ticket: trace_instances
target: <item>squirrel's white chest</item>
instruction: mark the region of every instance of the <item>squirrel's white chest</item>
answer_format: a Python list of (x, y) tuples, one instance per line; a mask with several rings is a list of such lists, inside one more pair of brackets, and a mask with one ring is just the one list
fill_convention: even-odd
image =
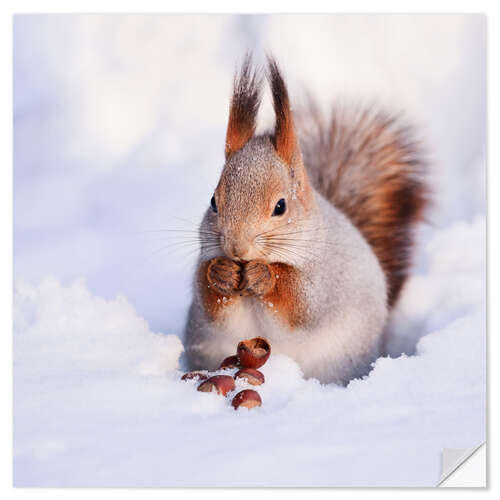
[(253, 298), (246, 298), (239, 303), (231, 305), (224, 323), (207, 338), (204, 352), (212, 358), (210, 364), (216, 367), (224, 357), (234, 354), (236, 346), (240, 340), (261, 336), (269, 340), (273, 353), (287, 355), (298, 363), (306, 377), (314, 377), (322, 382), (339, 381), (361, 375), (366, 366), (378, 356), (380, 348), (380, 330), (369, 328), (347, 319), (353, 315), (342, 316), (335, 320), (331, 318), (312, 332), (299, 329), (289, 330), (279, 319), (279, 314), (275, 309), (275, 305)]
[[(276, 317), (278, 312), (274, 304), (257, 298), (245, 297), (238, 304), (232, 305), (224, 321), (224, 325), (222, 329), (224, 331), (223, 335), (230, 338), (237, 343), (241, 340), (261, 336), (265, 337), (271, 341), (275, 340), (278, 335), (284, 335), (285, 331)], [(232, 349), (234, 350), (236, 344), (233, 343)]]
[(278, 313), (274, 304), (253, 297), (246, 297), (235, 303), (227, 302), (224, 320), (214, 328), (210, 329), (210, 333), (201, 340), (200, 350), (207, 358), (207, 366), (216, 368), (224, 357), (235, 354), (237, 344), (242, 340), (261, 336), (266, 338), (271, 342), (272, 352), (279, 352), (281, 344), (291, 335), (277, 319)]

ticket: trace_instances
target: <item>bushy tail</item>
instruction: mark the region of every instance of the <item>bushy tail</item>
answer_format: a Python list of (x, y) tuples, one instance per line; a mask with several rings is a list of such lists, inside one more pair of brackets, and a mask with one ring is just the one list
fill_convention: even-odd
[(426, 167), (419, 143), (414, 139), (411, 128), (402, 124), (399, 119), (370, 107), (363, 109), (344, 109), (335, 111), (330, 121), (325, 123), (316, 106), (311, 105), (307, 113), (297, 115), (297, 127), (305, 164), (314, 187), (337, 207), (345, 213), (364, 236), (374, 250), (387, 276), (389, 305), (393, 306), (408, 275), (411, 260), (415, 224), (423, 218), (424, 210), (428, 203), (428, 189), (424, 179)]

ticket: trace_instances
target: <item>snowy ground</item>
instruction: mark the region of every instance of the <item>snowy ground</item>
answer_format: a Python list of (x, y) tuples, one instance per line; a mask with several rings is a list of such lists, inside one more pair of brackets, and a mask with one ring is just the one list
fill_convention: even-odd
[[(255, 485), (289, 486), (434, 485), (439, 478), (441, 449), (474, 447), (485, 439), (485, 113), (484, 18), (463, 16), (253, 17), (66, 16), (62, 17), (16, 17), (14, 34), (15, 122), (14, 476), (16, 485), (86, 486)], [(179, 382), (182, 327), (190, 295), (189, 284), (196, 248), (173, 245), (156, 229), (192, 227), (206, 207), (221, 167), (228, 95), (235, 61), (248, 46), (273, 50), (289, 78), (293, 98), (305, 87), (326, 102), (342, 96), (375, 98), (405, 111), (420, 124), (431, 154), (435, 202), (428, 226), (422, 229), (415, 274), (408, 283), (391, 323), (390, 358), (379, 359), (368, 377), (341, 388), (303, 379), (297, 366), (285, 357), (273, 356), (263, 370), (268, 380), (260, 391), (265, 404), (259, 410), (234, 412), (226, 399), (196, 392), (192, 382)], [(268, 102), (261, 123), (270, 123)]]

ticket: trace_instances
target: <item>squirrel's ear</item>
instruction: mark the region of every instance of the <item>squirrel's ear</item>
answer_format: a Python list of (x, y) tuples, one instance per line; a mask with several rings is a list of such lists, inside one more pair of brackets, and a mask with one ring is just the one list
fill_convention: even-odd
[(251, 54), (246, 54), (240, 73), (235, 76), (233, 88), (233, 93), (231, 101), (226, 138), (225, 154), (227, 160), (251, 139), (255, 132), (257, 115), (261, 99), (261, 79), (256, 71), (252, 67)]
[(274, 57), (268, 56), (268, 78), (271, 88), (274, 109), (276, 117), (276, 122), (273, 140), (276, 151), (280, 157), (285, 163), (289, 164), (297, 147), (292, 114), (290, 106), (287, 88)]

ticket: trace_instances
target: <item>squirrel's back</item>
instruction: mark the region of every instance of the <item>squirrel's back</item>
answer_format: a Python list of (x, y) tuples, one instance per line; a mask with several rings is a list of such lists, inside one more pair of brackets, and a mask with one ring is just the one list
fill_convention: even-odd
[(371, 107), (363, 109), (337, 109), (326, 123), (315, 105), (311, 104), (308, 110), (296, 118), (296, 125), (304, 161), (313, 186), (327, 199), (348, 216), (352, 223), (358, 228), (377, 256), (386, 275), (388, 286), (388, 306), (394, 305), (408, 274), (411, 261), (415, 224), (422, 220), (428, 201), (428, 190), (425, 181), (426, 166), (419, 142), (414, 137), (412, 129), (397, 118)]

